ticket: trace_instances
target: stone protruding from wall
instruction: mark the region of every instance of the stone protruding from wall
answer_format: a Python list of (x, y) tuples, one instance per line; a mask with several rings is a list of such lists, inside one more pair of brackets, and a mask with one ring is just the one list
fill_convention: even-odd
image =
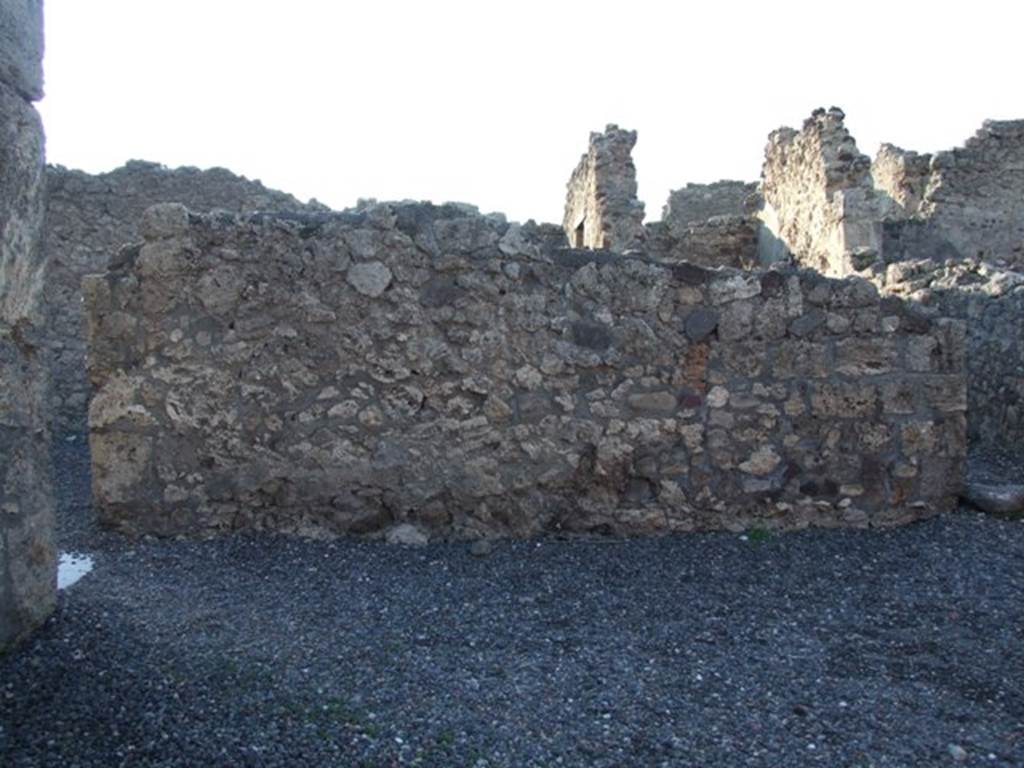
[(770, 134), (763, 167), (761, 189), (764, 201), (761, 217), (770, 237), (764, 239), (762, 259), (766, 263), (779, 260), (778, 247), (786, 248), (797, 263), (833, 276), (845, 276), (873, 265), (879, 257), (884, 202), (876, 193), (872, 184), (870, 159), (859, 151), (844, 123), (844, 112), (835, 107), (816, 110), (799, 131), (783, 127)]
[(48, 441), (43, 413), (47, 376), (38, 354), (43, 318), (40, 299), (46, 266), (41, 246), (44, 217), (44, 140), (41, 122), (30, 100), (41, 96), (42, 11), (40, 2), (5, 0), (0, 3), (0, 177), (0, 650), (8, 647), (41, 623), (54, 610), (56, 590), (55, 522), (49, 466)]
[(603, 133), (591, 132), (588, 150), (582, 157), (567, 185), (567, 197), (563, 224), (570, 246), (578, 248), (605, 249), (623, 251), (641, 246), (644, 239), (644, 206), (637, 198), (636, 172), (631, 153), (637, 139), (636, 132), (622, 129), (611, 123)]
[(105, 270), (108, 260), (125, 244), (139, 240), (137, 226), (146, 208), (161, 202), (179, 202), (196, 211), (224, 210), (234, 213), (263, 211), (308, 212), (327, 209), (319, 204), (304, 204), (290, 195), (270, 189), (224, 169), (168, 168), (151, 162), (133, 161), (111, 172), (94, 175), (57, 166), (47, 168), (47, 217), (46, 250), (49, 266), (45, 295), (51, 321), (42, 351), (53, 381), (49, 406), (55, 433), (85, 433), (88, 398), (90, 394), (85, 372), (85, 335), (80, 284), (84, 275)]
[(890, 524), (947, 510), (955, 501), (965, 447), (962, 324), (921, 316), (897, 298), (883, 299), (865, 279), (831, 280), (807, 271), (714, 270), (601, 251), (545, 247), (533, 230), (457, 206), (399, 203), (319, 216), (240, 218), (192, 214), (179, 205), (150, 208), (141, 227), (144, 243), (121, 251), (105, 274), (85, 278), (90, 375), (98, 390), (89, 410), (95, 500), (102, 522), (131, 534), (203, 534), (232, 529), (264, 529), (312, 534), (384, 532), (409, 523), (436, 537), (525, 536), (548, 530), (630, 533), (717, 528)]
[(931, 161), (931, 173), (920, 211), (965, 258), (978, 258), (1018, 269), (1024, 268), (1024, 120), (1004, 121), (989, 120), (962, 148), (937, 153)]

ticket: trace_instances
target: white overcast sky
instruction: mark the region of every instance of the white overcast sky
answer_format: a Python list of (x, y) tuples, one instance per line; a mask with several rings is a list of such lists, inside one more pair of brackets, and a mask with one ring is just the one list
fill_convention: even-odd
[(1017, 0), (959, 2), (791, 1), (619, 2), (394, 0), (47, 0), (46, 98), (39, 104), (47, 128), (49, 161), (94, 172), (111, 169), (134, 157), (176, 165), (222, 166), (285, 191), (342, 208), (361, 198), (461, 200), (518, 219), (560, 221), (567, 177), (586, 146), (588, 134), (612, 122), (640, 132), (634, 156), (649, 220), (656, 219), (671, 188), (723, 178), (757, 179), (767, 134), (780, 125), (798, 126), (816, 106), (841, 106), (862, 151), (872, 155), (883, 140), (925, 152), (961, 145), (987, 118), (1024, 118), (1024, 3)]

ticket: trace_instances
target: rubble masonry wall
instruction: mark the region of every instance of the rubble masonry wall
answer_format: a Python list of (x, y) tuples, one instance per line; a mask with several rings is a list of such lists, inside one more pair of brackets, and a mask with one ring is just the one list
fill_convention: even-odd
[(290, 195), (270, 189), (223, 169), (167, 168), (155, 163), (132, 161), (110, 172), (94, 175), (57, 166), (47, 167), (46, 256), (50, 268), (44, 292), (49, 324), (43, 342), (42, 354), (51, 375), (51, 392), (48, 407), (55, 433), (85, 433), (90, 392), (85, 373), (85, 334), (80, 283), (83, 275), (104, 271), (108, 260), (122, 245), (139, 240), (137, 225), (145, 209), (157, 203), (179, 202), (198, 212), (220, 209), (238, 213), (266, 210), (287, 211), (314, 211), (319, 207), (304, 205)]
[(965, 450), (963, 326), (924, 316), (863, 280), (832, 281), (807, 271), (716, 271), (605, 252), (545, 247), (529, 230), (455, 206), (382, 204), (357, 211), (306, 218), (198, 216), (179, 206), (159, 206), (146, 213), (142, 245), (124, 250), (105, 273), (84, 281), (90, 344), (90, 375), (98, 390), (89, 412), (95, 498), (102, 521), (131, 534), (207, 533), (229, 529), (268, 529), (309, 534), (380, 531), (407, 521), (441, 537), (524, 536), (551, 529), (629, 533), (715, 528), (890, 524), (934, 513), (954, 504)]

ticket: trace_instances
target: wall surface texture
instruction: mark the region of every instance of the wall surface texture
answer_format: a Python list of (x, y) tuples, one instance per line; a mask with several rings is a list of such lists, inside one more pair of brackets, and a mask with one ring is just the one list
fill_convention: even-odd
[(631, 154), (637, 139), (637, 132), (624, 130), (615, 125), (608, 125), (604, 133), (591, 133), (588, 149), (573, 172), (567, 186), (567, 195), (563, 226), (570, 245), (579, 248), (625, 250), (641, 246), (644, 238), (644, 206), (637, 198), (636, 173)]
[(5, 0), (0, 3), (0, 183), (0, 650), (10, 645), (41, 623), (54, 608), (56, 589), (56, 554), (54, 544), (54, 516), (49, 469), (48, 442), (43, 411), (46, 393), (46, 373), (38, 352), (43, 322), (40, 296), (46, 268), (41, 243), (44, 216), (44, 137), (39, 117), (29, 100), (41, 96), (42, 4), (28, 0)]
[(889, 524), (931, 514), (954, 503), (965, 448), (963, 330), (959, 323), (927, 318), (863, 280), (832, 281), (809, 272), (711, 270), (604, 252), (543, 248), (529, 230), (455, 206), (380, 204), (354, 212), (294, 218), (198, 216), (172, 204), (147, 211), (141, 246), (124, 250), (106, 272), (84, 283), (90, 341), (90, 375), (98, 390), (89, 410), (94, 489), (101, 520), (127, 533), (208, 533), (228, 529), (269, 529), (304, 533), (373, 532), (410, 522), (437, 536), (531, 535), (546, 530), (644, 532), (721, 527)]
[(944, 261), (922, 259), (889, 265), (880, 283), (884, 291), (910, 299), (930, 314), (960, 319), (966, 328), (967, 418), (969, 446), (986, 454), (1010, 454), (1020, 460), (1024, 459), (1024, 274), (1000, 269), (979, 261), (957, 258)]
[(200, 170), (193, 168), (169, 169), (154, 163), (135, 161), (108, 173), (93, 175), (60, 167), (47, 168), (47, 209), (46, 254), (50, 268), (44, 294), (50, 322), (42, 352), (51, 374), (52, 384), (49, 408), (55, 432), (85, 433), (89, 389), (85, 373), (85, 336), (80, 285), (83, 275), (102, 271), (121, 246), (139, 239), (137, 226), (145, 209), (157, 203), (180, 202), (197, 211), (224, 210), (239, 213), (267, 210), (292, 212), (316, 210), (322, 206), (303, 204), (290, 195), (268, 189), (257, 181), (251, 181), (223, 169)]
[(962, 148), (937, 153), (931, 161), (931, 173), (920, 211), (957, 249), (963, 257), (983, 259), (1018, 269), (1024, 267), (1024, 120), (1011, 121), (986, 121), (982, 127)]

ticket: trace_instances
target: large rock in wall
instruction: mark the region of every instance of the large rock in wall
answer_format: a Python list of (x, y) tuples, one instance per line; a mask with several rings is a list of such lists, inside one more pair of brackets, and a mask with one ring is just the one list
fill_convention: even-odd
[(544, 248), (532, 230), (455, 206), (385, 204), (314, 218), (198, 216), (177, 205), (148, 210), (141, 245), (123, 250), (107, 272), (84, 282), (90, 344), (89, 373), (98, 390), (89, 410), (95, 498), (102, 521), (130, 534), (203, 534), (230, 529), (267, 529), (311, 534), (378, 531), (413, 522), (437, 536), (531, 535), (548, 529), (632, 533), (703, 528), (895, 523), (946, 510), (955, 499), (965, 447), (962, 326), (925, 316), (861, 280), (835, 281), (807, 272), (711, 270), (598, 251)]
[(266, 210), (299, 212), (325, 209), (322, 205), (305, 205), (291, 196), (222, 169), (168, 168), (154, 163), (133, 161), (113, 171), (94, 175), (57, 166), (47, 168), (47, 217), (46, 252), (50, 268), (44, 296), (51, 320), (42, 351), (53, 381), (49, 407), (55, 431), (85, 433), (89, 389), (85, 373), (85, 338), (80, 285), (83, 275), (102, 271), (113, 254), (123, 245), (139, 239), (137, 226), (145, 209), (161, 202), (180, 202), (199, 212), (218, 209), (239, 213)]
[(38, 353), (42, 322), (40, 294), (46, 268), (41, 243), (44, 215), (44, 139), (40, 118), (28, 99), (41, 96), (42, 4), (28, 0), (5, 0), (0, 3), (0, 133), (0, 649), (8, 647), (43, 621), (54, 608), (56, 589), (56, 555), (54, 543), (54, 513), (49, 471), (48, 440), (43, 413), (47, 376)]
[(762, 242), (762, 262), (779, 261), (779, 248), (788, 251), (797, 263), (834, 276), (846, 276), (872, 265), (880, 258), (881, 222), (886, 200), (875, 192), (870, 172), (871, 160), (859, 152), (853, 138), (845, 127), (843, 111), (834, 108), (816, 110), (799, 131), (784, 127), (770, 134), (763, 165), (761, 190), (764, 202), (761, 218), (767, 235)]
[(631, 154), (637, 138), (636, 132), (622, 129), (611, 123), (603, 133), (591, 133), (588, 150), (582, 157), (567, 185), (567, 195), (563, 226), (570, 245), (580, 248), (624, 250), (640, 246), (644, 239), (644, 206), (637, 198), (636, 173)]

